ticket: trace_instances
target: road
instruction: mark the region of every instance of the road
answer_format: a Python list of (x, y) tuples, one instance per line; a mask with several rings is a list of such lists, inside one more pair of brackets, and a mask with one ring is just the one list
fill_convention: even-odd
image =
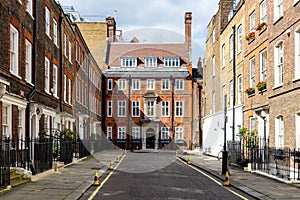
[(238, 192), (229, 187), (230, 188), (222, 186), (222, 182), (220, 183), (197, 169), (195, 169), (191, 166), (176, 159), (173, 152), (164, 152), (156, 153), (127, 153), (115, 170), (107, 173), (106, 176), (101, 178), (100, 182), (104, 185), (91, 187), (89, 191), (84, 194), (81, 199), (108, 199), (106, 200), (118, 199), (180, 199), (252, 199), (244, 194), (237, 194)]

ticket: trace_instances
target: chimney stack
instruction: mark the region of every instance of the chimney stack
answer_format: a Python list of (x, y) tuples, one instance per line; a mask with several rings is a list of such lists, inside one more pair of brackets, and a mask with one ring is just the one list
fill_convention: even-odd
[(192, 12), (186, 12), (185, 15), (185, 41), (186, 47), (188, 51), (190, 59), (191, 62), (191, 57), (192, 57), (191, 55), (192, 51), (191, 53), (192, 47)]
[(111, 42), (115, 42), (116, 34), (116, 22), (114, 18), (112, 17), (108, 17), (106, 18), (107, 28), (107, 36), (110, 40)]

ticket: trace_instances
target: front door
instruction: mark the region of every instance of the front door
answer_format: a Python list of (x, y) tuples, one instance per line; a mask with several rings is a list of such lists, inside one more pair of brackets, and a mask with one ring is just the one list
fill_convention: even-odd
[(147, 131), (146, 136), (146, 148), (149, 149), (154, 149), (155, 147), (155, 133), (153, 129), (151, 129)]

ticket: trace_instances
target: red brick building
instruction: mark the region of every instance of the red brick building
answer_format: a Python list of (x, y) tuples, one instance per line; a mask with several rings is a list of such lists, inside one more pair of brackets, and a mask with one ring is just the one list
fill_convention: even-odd
[(105, 115), (104, 130), (108, 139), (112, 140), (114, 144), (122, 148), (129, 149), (140, 149), (174, 148), (179, 147), (183, 149), (191, 148), (193, 131), (192, 122), (193, 118), (192, 99), (192, 66), (190, 58), (191, 42), (191, 27), (192, 13), (185, 13), (186, 40), (185, 43), (178, 44), (162, 43), (140, 43), (137, 38), (128, 43), (110, 42), (109, 47), (107, 65), (108, 69), (104, 72), (105, 76), (105, 103)]

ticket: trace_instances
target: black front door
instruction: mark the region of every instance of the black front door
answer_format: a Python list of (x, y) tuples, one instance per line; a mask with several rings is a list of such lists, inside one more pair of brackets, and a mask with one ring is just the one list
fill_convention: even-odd
[(154, 132), (148, 132), (146, 135), (146, 148), (149, 149), (154, 149), (155, 147), (155, 136)]

